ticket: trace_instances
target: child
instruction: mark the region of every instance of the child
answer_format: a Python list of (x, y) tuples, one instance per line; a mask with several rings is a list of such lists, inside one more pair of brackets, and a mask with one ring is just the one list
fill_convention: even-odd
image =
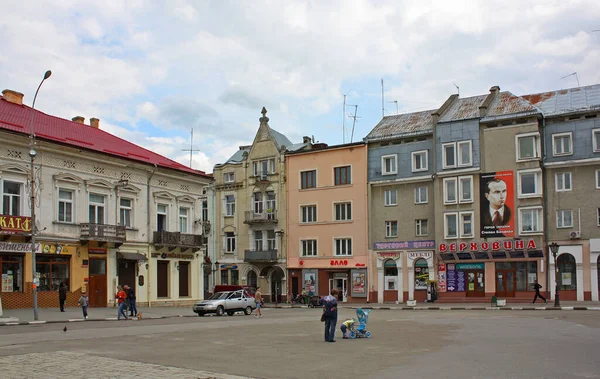
[(349, 339), (349, 337), (347, 333), (347, 330), (350, 329), (355, 322), (355, 320), (353, 319), (347, 319), (341, 324), (340, 328), (343, 334), (343, 339)]
[(88, 307), (88, 296), (86, 292), (83, 292), (82, 295), (78, 301), (78, 305), (80, 305), (82, 309), (84, 319), (87, 319), (88, 317), (87, 309)]

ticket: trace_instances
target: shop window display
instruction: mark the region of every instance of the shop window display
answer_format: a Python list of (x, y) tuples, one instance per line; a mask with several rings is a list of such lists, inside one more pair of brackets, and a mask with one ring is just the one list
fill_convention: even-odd
[(557, 260), (558, 271), (558, 290), (566, 291), (571, 290), (577, 290), (576, 269), (576, 262), (574, 257), (570, 254), (565, 253), (560, 255)]
[(0, 292), (23, 292), (22, 282), (23, 284), (23, 256), (4, 255), (0, 255), (0, 263), (1, 275)]
[(417, 290), (427, 290), (427, 282), (429, 278), (429, 268), (427, 264), (427, 261), (423, 259), (420, 259), (415, 262), (414, 273), (415, 286), (414, 289)]
[(69, 257), (56, 257), (38, 256), (36, 263), (36, 271), (40, 281), (39, 287), (39, 291), (58, 291), (61, 282), (64, 282), (68, 287), (69, 283)]

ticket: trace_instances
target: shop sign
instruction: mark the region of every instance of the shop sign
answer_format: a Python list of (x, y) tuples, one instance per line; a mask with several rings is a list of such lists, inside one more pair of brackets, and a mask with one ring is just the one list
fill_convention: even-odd
[(377, 250), (402, 249), (420, 249), (435, 248), (435, 240), (419, 240), (415, 241), (405, 241), (383, 242), (374, 242), (374, 249)]
[(153, 252), (152, 254), (151, 252), (151, 257), (156, 258), (160, 257), (162, 259), (170, 258), (181, 259), (190, 259), (190, 260), (194, 259), (195, 255), (193, 254), (170, 253), (165, 253)]
[(45, 254), (69, 254), (69, 250), (67, 246), (61, 245), (42, 244), (42, 252)]
[(3, 234), (13, 234), (23, 232), (31, 232), (31, 217), (14, 216), (6, 215), (0, 215), (0, 229)]
[(442, 253), (450, 251), (450, 252), (463, 251), (467, 250), (470, 251), (477, 251), (482, 250), (484, 251), (491, 250), (495, 251), (500, 250), (521, 250), (526, 249), (528, 250), (537, 248), (535, 240), (531, 240), (526, 241), (524, 240), (511, 240), (487, 242), (477, 243), (479, 242), (461, 243), (452, 243), (448, 244), (444, 243), (439, 244), (439, 251)]
[(422, 258), (428, 260), (426, 259), (430, 259), (433, 257), (433, 253), (431, 252), (409, 252), (408, 254), (408, 258), (412, 260), (418, 259)]
[(233, 270), (238, 268), (239, 267), (235, 264), (222, 264), (221, 266), (220, 264), (220, 269), (226, 270), (229, 269), (233, 269)]
[(348, 264), (348, 260), (330, 260), (330, 265), (333, 266), (347, 266)]
[(458, 271), (449, 265), (448, 266), (447, 275), (446, 292), (465, 292), (465, 271)]
[(456, 266), (456, 270), (481, 270), (485, 269), (485, 267), (484, 263), (461, 263), (454, 266)]
[(106, 254), (107, 252), (107, 250), (106, 249), (92, 248), (88, 248), (88, 254)]
[(378, 252), (377, 255), (379, 260), (385, 260), (390, 259), (397, 260), (400, 258), (401, 254), (398, 252)]
[[(24, 253), (32, 251), (32, 247), (30, 243), (22, 243), (4, 242), (0, 242), (0, 252), (20, 252)], [(36, 253), (41, 253), (42, 249), (41, 244), (37, 243), (35, 249)]]
[(438, 264), (438, 285), (441, 293), (442, 292), (446, 292), (447, 274), (446, 269), (446, 265), (442, 263), (443, 264)]

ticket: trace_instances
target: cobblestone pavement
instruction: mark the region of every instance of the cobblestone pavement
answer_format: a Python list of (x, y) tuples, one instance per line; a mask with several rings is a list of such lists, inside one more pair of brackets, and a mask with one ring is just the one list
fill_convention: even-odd
[(160, 365), (128, 361), (79, 353), (59, 351), (47, 353), (35, 353), (0, 357), (0, 377), (5, 378), (84, 378), (88, 379), (101, 378), (122, 378), (127, 379), (131, 378), (164, 379), (242, 379), (247, 377), (234, 376)]

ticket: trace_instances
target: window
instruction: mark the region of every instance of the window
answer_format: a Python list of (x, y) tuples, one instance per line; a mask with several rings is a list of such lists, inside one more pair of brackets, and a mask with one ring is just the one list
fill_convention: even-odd
[(555, 176), (555, 187), (557, 192), (566, 191), (571, 191), (572, 187), (571, 178), (571, 173), (569, 172), (565, 172), (563, 173), (556, 173)]
[[(239, 285), (239, 270), (228, 270), (230, 271), (231, 279), (231, 285)], [(242, 293), (240, 292), (238, 292), (239, 296), (241, 297)]]
[(316, 170), (313, 170), (309, 171), (302, 171), (301, 174), (301, 189), (316, 188), (317, 184), (316, 183)]
[(228, 274), (228, 270), (224, 269), (222, 269), (221, 272), (221, 282), (220, 284), (224, 285), (228, 285), (229, 276)]
[(499, 262), (495, 264), (497, 273), (500, 270), (516, 270), (516, 291), (535, 291), (533, 286), (537, 279), (537, 262)]
[(557, 228), (569, 228), (573, 227), (573, 217), (572, 210), (558, 210), (556, 213), (557, 221), (556, 226), (557, 224)]
[(119, 200), (120, 207), (119, 208), (119, 225), (124, 226), (128, 228), (132, 228), (132, 219), (131, 221), (132, 213), (132, 207), (133, 199), (121, 198)]
[(225, 216), (234, 216), (235, 212), (235, 199), (234, 195), (226, 195), (225, 197), (225, 201), (226, 209)]
[(393, 206), (397, 205), (397, 190), (393, 189), (391, 190), (385, 190), (384, 193), (384, 205), (387, 206)]
[(255, 192), (253, 195), (253, 203), (254, 213), (257, 214), (262, 214), (263, 212), (264, 207), (263, 198), (263, 194), (260, 192)]
[(265, 180), (268, 179), (269, 173), (275, 173), (275, 160), (274, 158), (266, 160), (261, 160), (257, 162), (253, 162), (253, 168), (254, 176), (258, 177)]
[(397, 221), (385, 221), (386, 234), (386, 238), (397, 237), (398, 235), (398, 226)]
[(424, 204), (428, 203), (428, 189), (425, 185), (421, 187), (417, 187), (414, 189), (415, 193), (415, 204)]
[(465, 141), (457, 142), (458, 156), (458, 166), (461, 167), (472, 166), (472, 143), (469, 139), (469, 141)]
[(42, 256), (38, 253), (36, 261), (36, 271), (40, 277), (40, 283), (38, 289), (40, 291), (58, 291), (61, 282), (68, 286), (69, 284), (69, 257)]
[(542, 170), (536, 169), (534, 170), (524, 170), (518, 172), (518, 197), (521, 198), (542, 196), (541, 171)]
[(14, 182), (8, 181), (3, 181), (3, 206), (2, 215), (21, 216), (21, 183)]
[(593, 147), (593, 151), (596, 152), (600, 152), (600, 129), (594, 129), (593, 131), (592, 129)]
[(301, 206), (301, 222), (304, 223), (309, 223), (316, 222), (317, 220), (317, 206), (315, 205), (311, 205), (309, 206)]
[(473, 176), (464, 176), (458, 178), (459, 190), (459, 203), (469, 203), (473, 202)]
[(89, 222), (97, 224), (104, 224), (105, 220), (104, 206), (105, 200), (105, 196), (97, 194), (89, 194)]
[(335, 204), (335, 220), (338, 221), (343, 221), (352, 220), (351, 203), (337, 203), (339, 204)]
[(600, 208), (597, 208), (597, 226), (600, 226)]
[(458, 213), (445, 213), (444, 216), (444, 233), (446, 239), (457, 238), (458, 236)]
[(566, 253), (564, 253), (557, 257), (557, 270), (559, 273), (557, 286), (559, 291), (577, 290), (577, 266), (576, 261), (573, 255)]
[(23, 278), (25, 277), (24, 268), (24, 257), (16, 255), (0, 255), (0, 272), (2, 279), (2, 284), (0, 287), (0, 292), (23, 292)]
[(276, 235), (274, 230), (267, 230), (267, 249), (271, 251), (274, 250), (276, 250), (276, 239), (275, 237)]
[(58, 189), (58, 222), (65, 222), (69, 223), (73, 222), (74, 194), (72, 190)]
[(570, 133), (552, 134), (553, 140), (553, 155), (556, 156), (570, 155), (573, 153), (572, 140), (572, 133), (568, 132)]
[(516, 135), (516, 144), (517, 160), (521, 160), (536, 159), (540, 157), (540, 142), (539, 133), (530, 133), (526, 134)]
[(527, 208), (519, 208), (519, 225), (521, 234), (538, 233), (543, 231), (542, 224), (542, 207), (531, 207)]
[(226, 172), (228, 173), (224, 173), (224, 183), (233, 183), (235, 180), (234, 172)]
[(352, 255), (352, 240), (349, 238), (342, 238), (338, 239), (335, 239), (335, 255), (338, 256), (347, 256)]
[(257, 251), (262, 251), (263, 249), (263, 231), (254, 231), (254, 250)]
[(346, 166), (342, 167), (338, 167), (334, 168), (335, 184), (336, 185), (342, 185), (351, 184), (351, 166)]
[(236, 244), (236, 236), (235, 238), (234, 232), (226, 232), (225, 235), (225, 251), (230, 253), (231, 252), (235, 252)]
[(180, 207), (179, 212), (179, 232), (182, 233), (188, 233), (188, 227), (189, 223), (188, 222), (189, 213), (189, 208)]
[(442, 148), (443, 156), (443, 168), (452, 168), (456, 167), (456, 144), (454, 143), (446, 143), (448, 144), (443, 144)]
[(276, 196), (274, 191), (267, 191), (266, 194), (266, 208), (267, 216), (269, 220), (273, 220), (276, 219), (275, 210), (276, 212)]
[(461, 237), (473, 237), (474, 234), (473, 229), (473, 212), (460, 212), (460, 228), (461, 232), (460, 233)]
[(209, 221), (208, 218), (208, 202), (207, 200), (203, 200), (202, 203), (202, 221)]
[(157, 204), (157, 231), (166, 231), (167, 229), (167, 214), (168, 206), (165, 204)]
[(428, 169), (428, 159), (427, 150), (423, 150), (425, 151), (420, 151), (412, 152), (412, 172), (427, 171)]
[(381, 157), (382, 171), (382, 175), (389, 175), (396, 174), (397, 172), (397, 158), (396, 154), (392, 154), (394, 155), (386, 155)]
[(301, 250), (302, 256), (317, 256), (317, 240), (314, 240), (310, 239), (312, 240), (301, 240)]
[(444, 204), (456, 204), (457, 200), (457, 179), (455, 178), (445, 178), (444, 180), (443, 178), (444, 198)]
[(416, 231), (416, 236), (427, 236), (428, 234), (428, 220), (426, 219), (417, 219), (416, 221), (415, 219)]

